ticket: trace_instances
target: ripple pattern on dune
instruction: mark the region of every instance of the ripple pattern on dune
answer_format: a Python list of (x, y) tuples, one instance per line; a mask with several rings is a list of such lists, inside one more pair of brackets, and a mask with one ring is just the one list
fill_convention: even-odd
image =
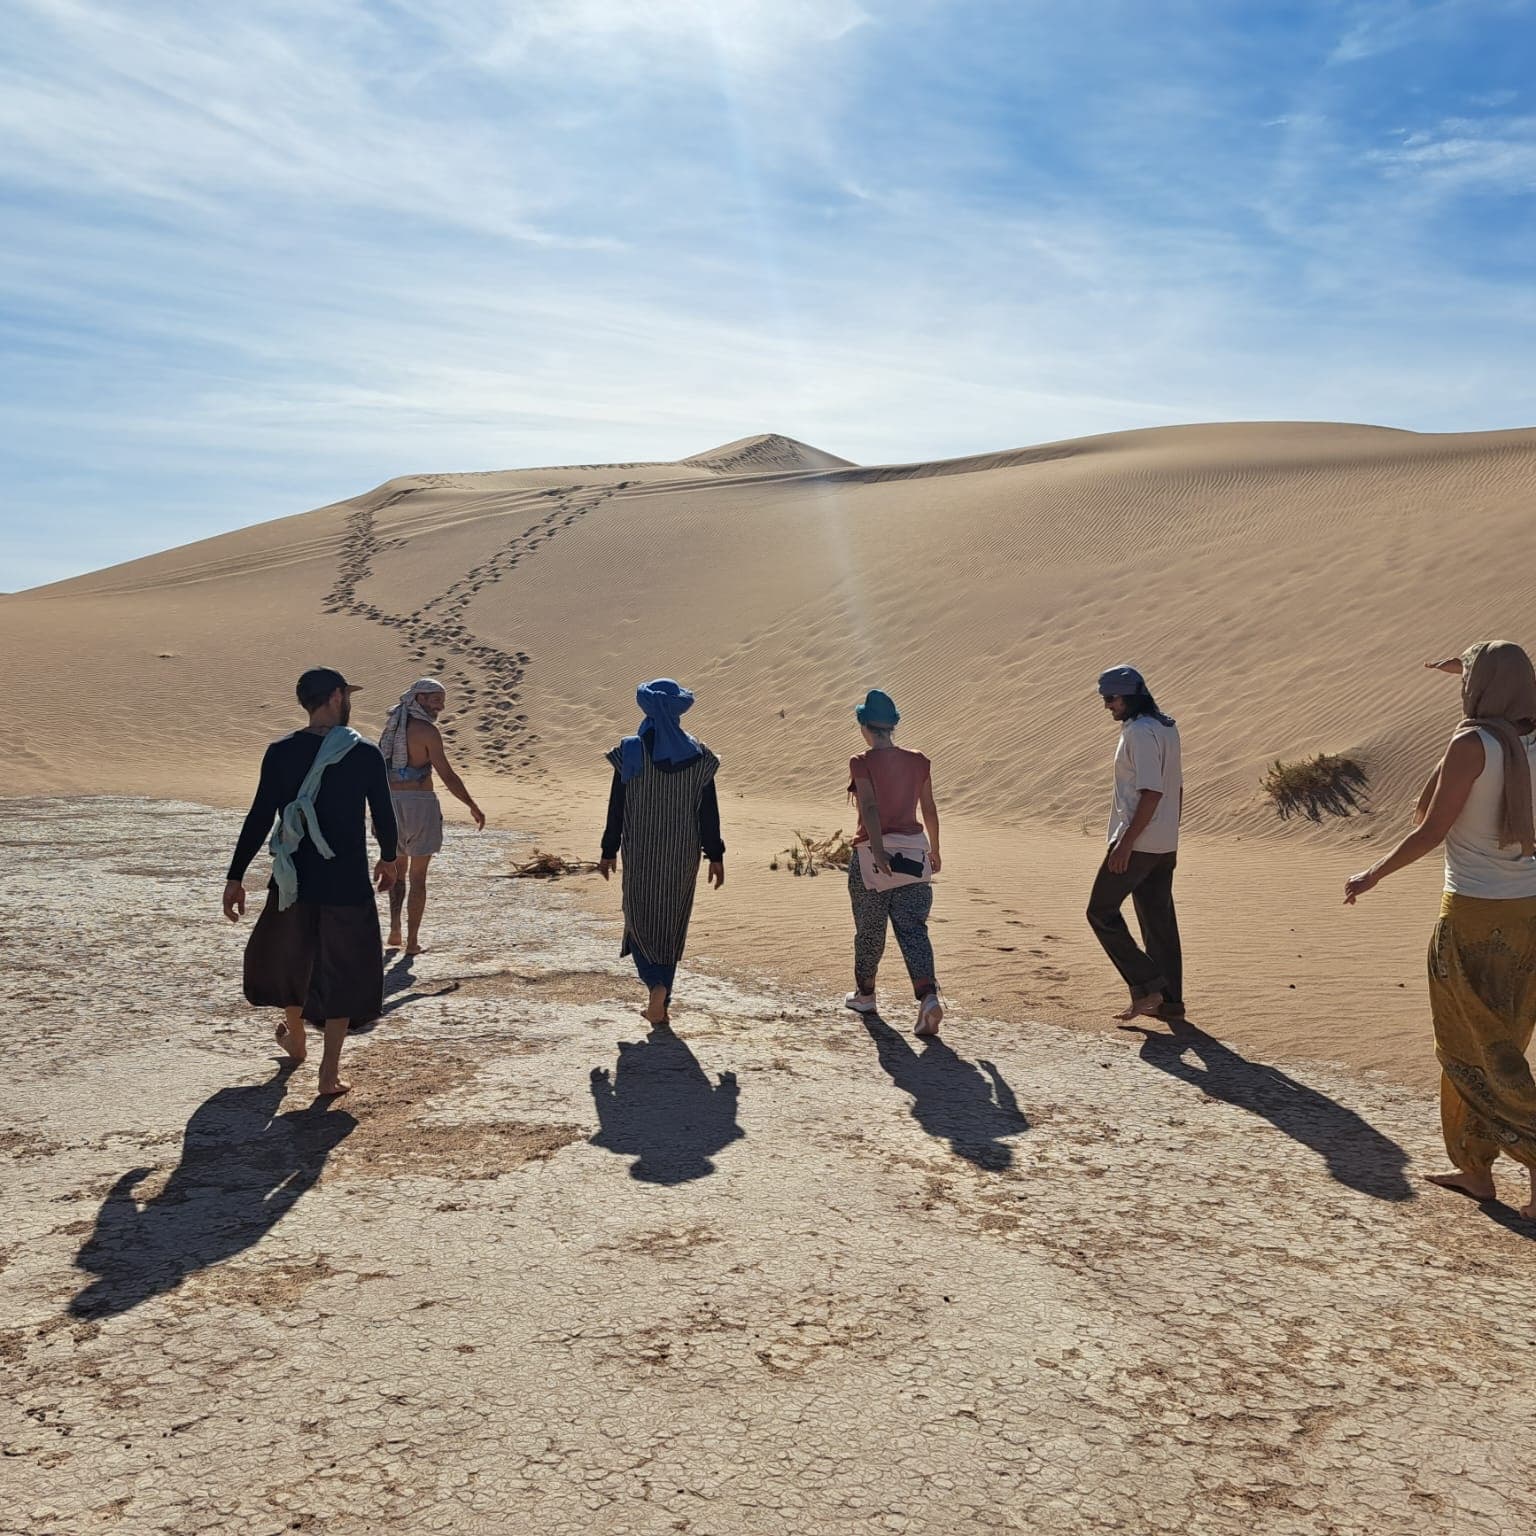
[[(541, 515), (408, 615), (390, 612), (360, 595), (382, 553), (409, 544), (408, 537), (385, 538), (379, 531), (379, 514), (447, 477), (422, 476), (410, 485), (389, 490), (380, 500), (357, 507), (347, 519), (336, 580), (326, 598), (325, 612), (350, 614), (403, 632), (409, 655), (436, 674), (474, 710), (479, 755), (499, 768), (539, 769), (534, 752), (540, 741), (521, 705), (523, 685), (530, 656), (526, 651), (505, 649), (478, 636), (467, 623), (468, 610), (477, 593), (502, 581), (546, 544), (620, 492), (628, 484), (552, 487), (534, 498), (546, 505)], [(452, 744), (456, 739), (455, 726), (446, 722), (442, 734)]]

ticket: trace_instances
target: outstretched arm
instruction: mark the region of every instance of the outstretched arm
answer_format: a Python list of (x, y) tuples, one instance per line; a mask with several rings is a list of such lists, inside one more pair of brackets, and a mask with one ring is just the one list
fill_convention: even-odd
[(1455, 736), (1431, 782), (1430, 799), (1422, 820), (1391, 851), (1369, 869), (1351, 877), (1346, 883), (1344, 903), (1354, 904), (1358, 896), (1374, 888), (1384, 878), (1416, 861), (1440, 845), (1464, 808), (1472, 788), (1486, 764), (1483, 743), (1476, 732), (1470, 731)]
[(1437, 764), (1427, 780), (1417, 803), (1414, 818), (1415, 827), (1421, 826), (1425, 821), (1440, 781), (1442, 764)]
[(440, 732), (436, 726), (429, 726), (426, 731), (429, 761), (448, 791), (468, 807), (478, 829), (484, 829), (485, 817), (460, 778), (449, 764)]

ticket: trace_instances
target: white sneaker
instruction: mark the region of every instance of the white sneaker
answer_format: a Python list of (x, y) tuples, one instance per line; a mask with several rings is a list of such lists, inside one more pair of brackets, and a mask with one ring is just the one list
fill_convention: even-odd
[(925, 997), (920, 1005), (917, 1023), (913, 1032), (919, 1036), (934, 1036), (938, 1034), (944, 1011), (943, 1006), (937, 993), (932, 993)]
[(845, 997), (845, 1007), (860, 1014), (875, 1014), (878, 1008), (876, 996), (872, 994), (865, 994), (857, 992), (850, 992)]

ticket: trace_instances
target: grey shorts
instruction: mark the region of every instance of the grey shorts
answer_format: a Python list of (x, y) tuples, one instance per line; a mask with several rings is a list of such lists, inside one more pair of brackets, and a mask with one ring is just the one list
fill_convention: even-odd
[(437, 794), (433, 790), (391, 794), (398, 827), (398, 852), (401, 857), (417, 857), (433, 855), (442, 850), (444, 835), (444, 824), (441, 806)]

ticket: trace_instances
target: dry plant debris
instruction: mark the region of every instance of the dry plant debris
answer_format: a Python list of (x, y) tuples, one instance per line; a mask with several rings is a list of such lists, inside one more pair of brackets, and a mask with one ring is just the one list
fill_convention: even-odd
[(1352, 759), (1339, 755), (1319, 754), (1313, 758), (1287, 763), (1277, 759), (1261, 781), (1261, 787), (1275, 804), (1282, 820), (1288, 820), (1299, 813), (1314, 822), (1320, 822), (1323, 815), (1348, 816), (1360, 811), (1367, 778), (1364, 768)]
[(529, 859), (514, 866), (508, 875), (512, 879), (555, 879), (570, 875), (596, 873), (599, 867), (596, 861), (577, 859), (569, 859), (561, 855), (535, 848)]
[(823, 869), (848, 870), (853, 854), (853, 845), (840, 829), (827, 837), (819, 838), (798, 831), (794, 833), (795, 842), (772, 859), (769, 866), (771, 870), (786, 868), (797, 877), (814, 877)]

